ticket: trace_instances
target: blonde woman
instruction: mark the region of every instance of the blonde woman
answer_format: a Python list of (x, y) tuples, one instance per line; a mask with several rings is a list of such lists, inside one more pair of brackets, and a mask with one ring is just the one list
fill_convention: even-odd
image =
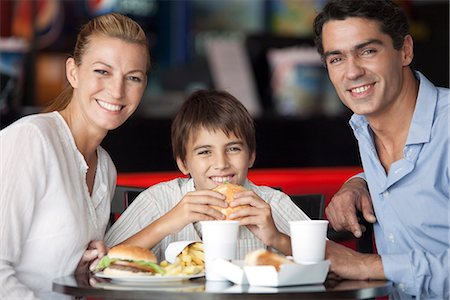
[(123, 124), (137, 108), (147, 84), (147, 74), (150, 64), (147, 38), (143, 30), (136, 22), (119, 14), (110, 14), (95, 18), (84, 25), (78, 35), (73, 55), (66, 60), (66, 74), (69, 85), (44, 113), (27, 116), (15, 122), (0, 132), (1, 155), (0, 160), (0, 299), (47, 299), (58, 296), (51, 292), (53, 278), (79, 272), (86, 271), (91, 261), (104, 255), (106, 250), (102, 242), (109, 216), (110, 206), (116, 183), (116, 169), (109, 155), (100, 145), (107, 132)]

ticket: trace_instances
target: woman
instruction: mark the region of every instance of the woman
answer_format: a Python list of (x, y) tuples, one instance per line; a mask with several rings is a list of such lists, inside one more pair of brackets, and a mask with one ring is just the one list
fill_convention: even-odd
[(73, 55), (66, 62), (66, 76), (70, 84), (49, 108), (47, 112), (22, 118), (0, 132), (1, 155), (0, 160), (0, 299), (32, 299), (36, 297), (47, 299), (57, 295), (51, 293), (51, 283), (54, 278), (85, 270), (93, 259), (104, 255), (105, 248), (101, 242), (108, 222), (111, 201), (115, 188), (116, 170), (110, 157), (100, 144), (108, 132), (124, 123), (137, 108), (146, 87), (149, 64), (148, 42), (142, 28), (132, 20), (119, 14), (110, 14), (95, 18), (83, 26), (78, 36)]

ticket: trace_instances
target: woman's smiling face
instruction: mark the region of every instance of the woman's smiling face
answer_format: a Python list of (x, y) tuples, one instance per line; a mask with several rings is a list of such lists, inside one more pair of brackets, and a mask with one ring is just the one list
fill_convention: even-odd
[(66, 64), (68, 80), (74, 89), (71, 105), (76, 109), (78, 115), (84, 118), (87, 122), (101, 130), (110, 130), (118, 127), (127, 120), (130, 115), (135, 111), (139, 104), (147, 84), (146, 66), (147, 62), (147, 55), (145, 47), (135, 43), (131, 43), (115, 38), (99, 35), (93, 35), (90, 39), (80, 64), (76, 65), (73, 59), (69, 58)]

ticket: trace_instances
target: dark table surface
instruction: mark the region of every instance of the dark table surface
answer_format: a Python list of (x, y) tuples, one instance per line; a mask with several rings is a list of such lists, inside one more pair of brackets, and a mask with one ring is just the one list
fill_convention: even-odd
[(94, 278), (90, 273), (63, 277), (56, 279), (53, 284), (53, 290), (60, 293), (83, 297), (89, 296), (110, 299), (213, 299), (228, 299), (232, 297), (236, 299), (320, 299), (364, 299), (389, 295), (393, 290), (393, 284), (388, 281), (336, 281), (328, 280), (319, 285), (307, 285), (275, 288), (271, 287), (258, 287), (246, 285), (235, 285), (230, 282), (211, 282), (201, 278), (172, 283), (165, 283), (161, 282), (157, 284), (115, 283), (103, 279), (92, 286)]

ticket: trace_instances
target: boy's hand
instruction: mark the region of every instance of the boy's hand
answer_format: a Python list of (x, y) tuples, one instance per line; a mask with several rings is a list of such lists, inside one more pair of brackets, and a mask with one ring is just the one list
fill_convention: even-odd
[(251, 207), (243, 208), (229, 215), (229, 219), (236, 219), (240, 218), (240, 225), (244, 225), (257, 237), (266, 245), (282, 250), (277, 247), (276, 242), (280, 237), (281, 234), (276, 227), (272, 217), (271, 206), (262, 199), (253, 191), (249, 190), (235, 194), (235, 201), (230, 203), (230, 207), (235, 207), (241, 205), (249, 205)]
[(225, 196), (217, 192), (209, 190), (197, 190), (199, 191), (188, 192), (177, 205), (163, 217), (169, 222), (174, 233), (178, 232), (188, 224), (195, 222), (209, 220), (222, 220), (226, 217), (220, 212), (210, 206), (212, 205), (226, 208), (228, 205), (224, 200)]

